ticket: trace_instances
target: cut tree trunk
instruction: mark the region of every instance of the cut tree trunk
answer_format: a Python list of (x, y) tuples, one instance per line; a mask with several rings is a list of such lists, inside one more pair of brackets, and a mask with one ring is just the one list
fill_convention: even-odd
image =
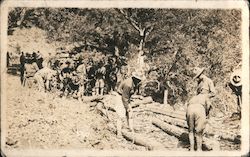
[(147, 111), (151, 111), (151, 112), (164, 115), (175, 118), (182, 120), (186, 120), (185, 112), (176, 110), (173, 110), (156, 107), (147, 107), (146, 111), (147, 109)]
[(166, 116), (163, 118), (164, 122), (166, 122), (170, 124), (175, 125), (179, 127), (187, 129), (188, 128), (187, 124), (188, 123), (184, 120), (179, 119)]
[(141, 100), (137, 99), (131, 102), (131, 104), (132, 108), (133, 108), (137, 107), (141, 105), (153, 103), (153, 101), (151, 97), (144, 97), (143, 100)]
[(147, 148), (149, 150), (157, 150), (164, 149), (164, 146), (160, 143), (154, 140), (149, 139), (145, 138), (145, 135), (140, 134), (136, 133), (128, 132), (124, 130), (122, 130), (122, 134), (124, 137), (126, 139), (130, 141), (134, 141), (134, 144), (143, 146)]
[[(157, 150), (164, 149), (164, 147), (161, 143), (157, 142), (154, 140), (148, 139), (144, 137), (146, 136), (141, 134), (129, 132), (125, 130), (122, 130), (122, 134), (124, 138), (130, 141), (134, 141), (134, 144), (146, 147), (147, 150)], [(98, 104), (97, 107), (98, 112), (102, 115), (105, 115), (110, 121), (111, 119), (109, 117), (107, 110), (103, 110), (105, 109), (101, 108), (101, 105)], [(116, 132), (117, 132), (116, 128), (111, 126), (109, 127)]]
[[(151, 123), (160, 128), (164, 131), (170, 135), (177, 137), (179, 140), (187, 142), (189, 139), (188, 132), (183, 129), (173, 125), (168, 124), (158, 119), (153, 119)], [(206, 149), (211, 150), (219, 150), (219, 143), (218, 141), (209, 139), (205, 137), (203, 137), (203, 143), (206, 148)]]
[[(116, 102), (113, 102), (112, 96), (107, 96), (99, 98), (94, 97), (89, 100), (88, 99), (89, 103), (91, 99), (91, 101), (96, 101), (97, 103), (99, 102), (103, 103), (104, 108), (108, 108), (107, 109), (115, 112), (115, 106), (118, 105), (114, 103)], [(135, 99), (135, 100), (131, 102), (131, 107), (134, 108), (144, 104), (148, 104), (153, 102), (153, 101), (151, 97), (146, 97), (141, 100), (137, 99)]]
[(104, 99), (105, 96), (84, 96), (83, 99), (83, 101), (81, 102), (86, 103), (96, 101), (102, 101), (100, 100)]

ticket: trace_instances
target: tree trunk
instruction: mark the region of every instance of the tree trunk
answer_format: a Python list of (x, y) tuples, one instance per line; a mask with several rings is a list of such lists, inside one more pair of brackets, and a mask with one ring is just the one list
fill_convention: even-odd
[(122, 130), (122, 134), (124, 137), (126, 139), (130, 141), (134, 141), (134, 144), (143, 146), (147, 148), (149, 150), (157, 150), (164, 149), (164, 146), (160, 143), (154, 140), (149, 139), (145, 138), (145, 135), (140, 134), (136, 133), (128, 132), (124, 130)]
[(165, 118), (164, 116), (164, 120), (163, 118), (164, 122), (165, 122), (179, 127), (187, 129), (188, 128), (187, 124), (188, 123), (184, 120), (173, 118), (166, 116)]
[(150, 111), (154, 113), (165, 115), (170, 117), (175, 118), (182, 120), (186, 120), (186, 117), (185, 112), (182, 111), (172, 110), (156, 107), (147, 107), (146, 110), (149, 111)]

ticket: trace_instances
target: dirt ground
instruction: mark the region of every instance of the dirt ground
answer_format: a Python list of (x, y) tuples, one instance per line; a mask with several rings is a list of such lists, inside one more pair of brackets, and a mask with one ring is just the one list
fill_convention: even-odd
[[(7, 87), (6, 124), (6, 148), (13, 149), (25, 149), (29, 148), (50, 149), (77, 149), (116, 150), (146, 150), (145, 147), (136, 145), (131, 142), (123, 138), (121, 139), (117, 138), (115, 131), (111, 128), (115, 128), (115, 113), (110, 111), (111, 122), (105, 116), (101, 116), (90, 104), (85, 104), (73, 99), (63, 99), (51, 94), (44, 94), (40, 93), (33, 88), (21, 87), (19, 79), (17, 76), (8, 75)], [(150, 118), (157, 115), (143, 111), (143, 106), (134, 109), (135, 132), (140, 133), (146, 138), (158, 141), (163, 144), (166, 150), (188, 150), (188, 147), (180, 144), (178, 139), (165, 133), (151, 124)], [(224, 126), (221, 120), (220, 122), (216, 122), (224, 129), (228, 128), (237, 132), (240, 130), (239, 121), (229, 122)], [(221, 149), (226, 150), (236, 150), (240, 149), (240, 144), (237, 145), (226, 142), (221, 142)], [(232, 123), (232, 128), (227, 127)]]

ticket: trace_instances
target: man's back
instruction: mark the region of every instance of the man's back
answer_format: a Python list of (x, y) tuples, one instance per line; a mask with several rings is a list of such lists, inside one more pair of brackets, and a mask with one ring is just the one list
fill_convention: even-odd
[(207, 100), (207, 95), (203, 94), (198, 94), (200, 95), (196, 95), (194, 96), (190, 99), (188, 104), (190, 105), (199, 104), (205, 105)]
[(208, 115), (211, 108), (211, 103), (207, 94), (200, 94), (193, 96), (190, 100), (188, 104), (188, 109), (189, 107), (192, 108), (189, 106), (203, 106), (205, 111), (206, 111), (206, 115)]

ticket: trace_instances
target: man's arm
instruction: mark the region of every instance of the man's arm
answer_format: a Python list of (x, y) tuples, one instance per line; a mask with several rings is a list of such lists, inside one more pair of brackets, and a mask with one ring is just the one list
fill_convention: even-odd
[(123, 85), (125, 83), (121, 82), (117, 89), (117, 93), (121, 95), (122, 95)]
[(211, 108), (212, 110), (212, 105), (210, 104), (212, 104), (210, 100), (208, 99), (210, 98), (206, 98), (206, 103), (205, 101), (206, 105), (206, 115), (207, 119), (211, 116), (209, 115)]
[(215, 97), (216, 93), (216, 90), (214, 84), (212, 80), (210, 80), (209, 83), (210, 92), (209, 95), (210, 98)]

